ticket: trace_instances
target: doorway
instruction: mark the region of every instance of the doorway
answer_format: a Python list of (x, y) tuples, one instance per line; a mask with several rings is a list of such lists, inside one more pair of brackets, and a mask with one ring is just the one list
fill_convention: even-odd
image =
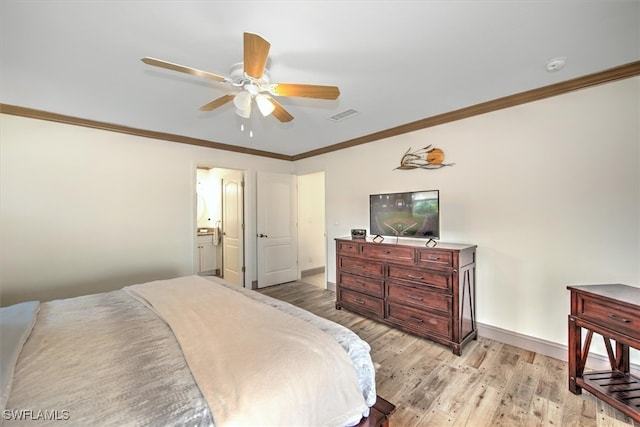
[(325, 218), (325, 172), (317, 172), (298, 176), (298, 259), (301, 281), (325, 289), (327, 284), (326, 273), (327, 243), (326, 239)]
[(257, 207), (256, 211), (257, 229), (256, 259), (257, 263), (257, 289), (301, 279), (307, 283), (327, 289), (326, 270), (327, 247), (325, 225), (325, 176), (324, 172), (296, 176), (291, 174), (258, 172), (257, 177)]
[(297, 195), (296, 176), (291, 174), (267, 172), (257, 172), (256, 224), (257, 228), (256, 256), (257, 266), (257, 287), (261, 288), (297, 280), (299, 276), (297, 253)]
[(240, 170), (198, 166), (196, 170), (196, 199), (197, 203), (196, 216), (197, 225), (196, 234), (196, 247), (195, 266), (199, 275), (215, 275), (239, 286), (244, 286), (245, 279), (244, 254), (244, 172)]

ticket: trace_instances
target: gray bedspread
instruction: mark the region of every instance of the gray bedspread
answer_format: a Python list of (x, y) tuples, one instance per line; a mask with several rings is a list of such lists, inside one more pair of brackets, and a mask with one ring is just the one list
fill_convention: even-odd
[[(35, 326), (24, 346), (16, 365), (11, 392), (0, 421), (4, 425), (62, 425), (103, 426), (208, 426), (214, 424), (207, 403), (198, 388), (174, 336), (167, 324), (152, 311), (122, 290), (42, 303)], [(297, 316), (319, 327), (331, 335), (345, 348), (355, 365), (365, 400), (370, 407), (375, 401), (375, 375), (367, 344), (346, 328), (293, 306), (254, 292), (221, 283), (240, 292)]]
[(16, 366), (11, 393), (2, 417), (5, 425), (23, 424), (32, 425), (61, 425), (61, 419), (67, 425), (90, 426), (152, 426), (173, 425), (196, 426), (214, 425), (207, 404), (196, 385), (179, 347), (168, 326), (151, 311), (123, 291), (118, 291), (50, 302), (41, 304), (38, 320), (23, 348)]

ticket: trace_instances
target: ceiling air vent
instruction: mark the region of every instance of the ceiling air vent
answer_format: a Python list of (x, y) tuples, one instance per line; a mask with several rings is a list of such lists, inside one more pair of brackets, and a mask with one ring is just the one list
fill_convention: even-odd
[(330, 120), (336, 122), (344, 120), (355, 115), (359, 113), (359, 111), (352, 109), (348, 109), (344, 111), (337, 114), (333, 116), (329, 117)]

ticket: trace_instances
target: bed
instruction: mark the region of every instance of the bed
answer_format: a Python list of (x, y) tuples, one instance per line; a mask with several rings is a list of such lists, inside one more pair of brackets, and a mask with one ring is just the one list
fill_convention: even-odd
[(375, 370), (369, 352), (370, 346), (349, 329), (289, 304), (211, 277), (188, 276), (124, 287), (115, 291), (41, 303), (32, 301), (0, 309), (2, 425), (31, 423), (60, 425), (61, 420), (77, 425), (121, 426), (125, 425), (244, 426), (343, 426), (361, 423), (376, 410)]

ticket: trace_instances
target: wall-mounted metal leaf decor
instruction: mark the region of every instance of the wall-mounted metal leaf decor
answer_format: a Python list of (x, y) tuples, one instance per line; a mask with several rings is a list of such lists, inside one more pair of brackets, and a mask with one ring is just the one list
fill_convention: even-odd
[(455, 163), (443, 163), (444, 159), (444, 152), (438, 148), (433, 147), (429, 145), (413, 152), (411, 152), (411, 148), (409, 148), (402, 157), (400, 162), (400, 166), (394, 169), (406, 170), (415, 169), (438, 169), (447, 166), (453, 166)]

